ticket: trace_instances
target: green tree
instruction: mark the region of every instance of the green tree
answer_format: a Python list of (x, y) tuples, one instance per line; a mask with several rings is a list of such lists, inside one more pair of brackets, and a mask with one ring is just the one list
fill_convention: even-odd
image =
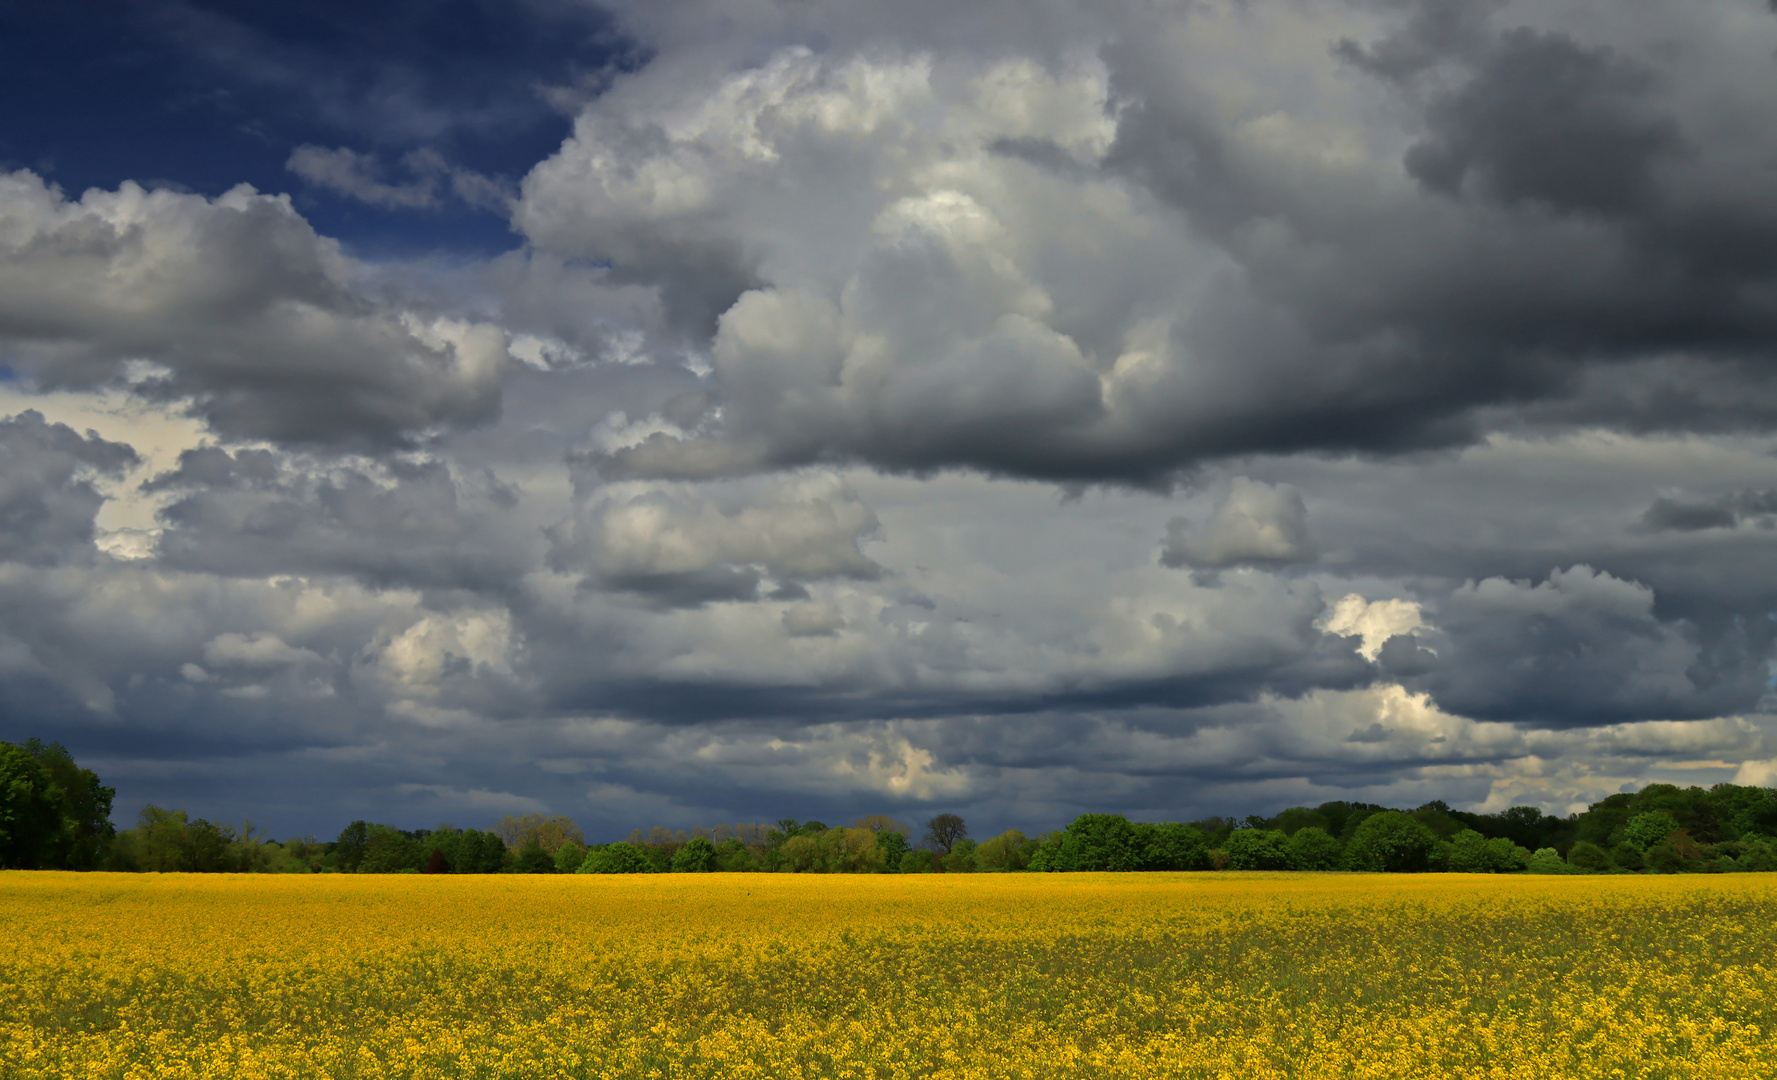
[(1670, 874), (1677, 873), (1684, 869), (1684, 860), (1673, 843), (1669, 839), (1650, 846), (1646, 851), (1644, 857), (1646, 867), (1651, 873)]
[(1750, 871), (1765, 872), (1777, 871), (1777, 843), (1768, 837), (1755, 834), (1744, 836), (1741, 841), (1741, 850), (1736, 860), (1742, 869)]
[(883, 866), (892, 870), (898, 868), (902, 857), (912, 849), (906, 834), (892, 829), (880, 829), (873, 832), (875, 844)]
[(329, 854), (341, 872), (355, 873), (363, 859), (370, 840), (370, 824), (362, 820), (355, 820), (345, 827), (331, 846)]
[(1227, 851), (1230, 869), (1243, 870), (1286, 870), (1289, 864), (1288, 839), (1281, 831), (1253, 828), (1234, 830), (1224, 842), (1223, 850)]
[(1428, 827), (1407, 813), (1399, 811), (1383, 811), (1364, 818), (1355, 830), (1346, 850), (1346, 863), (1352, 869), (1379, 872), (1421, 872), (1428, 869), (1437, 838)]
[(373, 874), (387, 874), (422, 870), (431, 849), (418, 837), (386, 825), (370, 824), (367, 828), (365, 845), (356, 869), (356, 873)]
[(1140, 869), (1152, 871), (1195, 871), (1208, 869), (1208, 844), (1202, 832), (1195, 828), (1178, 822), (1164, 822), (1137, 826), (1138, 836), (1142, 847), (1139, 863)]
[(957, 841), (951, 852), (943, 857), (942, 862), (945, 873), (970, 873), (979, 870), (977, 858), (978, 845), (976, 841), (966, 837)]
[(31, 737), (21, 747), (46, 772), (52, 790), (59, 794), (60, 824), (45, 867), (81, 871), (93, 870), (103, 866), (116, 831), (109, 819), (115, 793), (113, 788), (104, 786), (94, 772), (79, 767), (64, 747), (57, 743), (45, 744)]
[(650, 871), (650, 864), (638, 848), (625, 841), (590, 848), (577, 872), (588, 874), (626, 874), (645, 873)]
[(1445, 870), (1455, 873), (1508, 873), (1522, 868), (1518, 847), (1507, 838), (1501, 837), (1489, 839), (1471, 828), (1460, 832), (1451, 839), (1446, 857)]
[(498, 873), (506, 868), (512, 855), (502, 839), (495, 833), (468, 828), (455, 838), (455, 854), (450, 857), (456, 873)]
[(784, 868), (787, 872), (800, 873), (812, 872), (819, 869), (821, 852), (819, 843), (814, 837), (803, 834), (798, 834), (787, 839), (778, 851)]
[(930, 850), (910, 850), (903, 856), (897, 872), (904, 874), (921, 873), (932, 873), (938, 871), (938, 863), (937, 856)]
[(1672, 833), (1679, 830), (1680, 826), (1674, 815), (1662, 810), (1640, 813), (1629, 819), (1623, 828), (1621, 839), (1644, 851), (1667, 839)]
[(63, 836), (62, 793), (56, 787), (48, 769), (24, 748), (0, 741), (0, 869), (37, 869), (49, 866), (55, 858)]
[(709, 839), (699, 836), (692, 838), (676, 852), (671, 861), (671, 871), (681, 873), (704, 873), (716, 871), (718, 858), (716, 847)]
[(558, 847), (554, 853), (552, 859), (557, 873), (574, 873), (584, 860), (586, 847), (578, 842), (570, 839)]
[(1289, 869), (1301, 871), (1323, 871), (1336, 869), (1339, 865), (1342, 851), (1338, 840), (1319, 826), (1307, 826), (1298, 829), (1289, 838), (1286, 848), (1286, 858)]
[(1030, 856), (1036, 846), (1035, 842), (1028, 840), (1022, 832), (1012, 829), (981, 843), (976, 850), (976, 863), (980, 870), (990, 872), (1022, 871), (1028, 868)]
[(1045, 868), (1052, 871), (1132, 871), (1140, 868), (1144, 852), (1137, 829), (1127, 818), (1119, 814), (1083, 814), (1067, 826), (1056, 852), (1047, 858)]
[(555, 862), (549, 851), (545, 849), (539, 837), (533, 835), (514, 853), (513, 872), (525, 874), (552, 874), (557, 872)]
[(1620, 831), (1633, 814), (1634, 795), (1630, 793), (1617, 793), (1609, 796), (1597, 803), (1590, 805), (1584, 813), (1579, 815), (1575, 823), (1575, 838), (1607, 848), (1620, 841)]
[(759, 856), (737, 837), (729, 837), (716, 846), (717, 856), (717, 869), (724, 872), (753, 872), (763, 868)]

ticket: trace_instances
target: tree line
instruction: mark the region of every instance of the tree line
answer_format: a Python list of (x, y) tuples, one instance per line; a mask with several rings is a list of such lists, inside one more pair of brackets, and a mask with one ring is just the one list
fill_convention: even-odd
[(60, 747), (33, 739), (19, 746), (0, 741), (0, 868), (183, 872), (392, 873), (646, 873), (691, 872), (899, 873), (1252, 870), (1333, 870), (1490, 873), (1653, 873), (1777, 871), (1777, 789), (1724, 784), (1706, 788), (1658, 784), (1607, 798), (1565, 818), (1522, 806), (1488, 814), (1455, 810), (1439, 800), (1408, 810), (1342, 800), (1241, 819), (1215, 817), (1189, 822), (1136, 822), (1117, 814), (1083, 814), (1063, 829), (1030, 837), (1015, 829), (978, 841), (958, 814), (938, 814), (921, 830), (882, 814), (841, 826), (792, 819), (693, 828), (634, 830), (625, 841), (588, 845), (580, 828), (565, 815), (509, 815), (487, 830), (442, 825), (431, 830), (404, 830), (359, 819), (333, 839), (269, 840), (248, 821), (233, 827), (149, 804), (131, 829), (117, 830), (109, 820), (114, 792)]

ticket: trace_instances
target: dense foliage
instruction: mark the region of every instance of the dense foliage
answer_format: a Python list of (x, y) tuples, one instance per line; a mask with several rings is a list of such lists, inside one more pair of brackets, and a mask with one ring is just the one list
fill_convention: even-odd
[(114, 790), (101, 784), (93, 771), (79, 768), (62, 746), (31, 739), (20, 745), (0, 742), (0, 868), (90, 870), (102, 866), (115, 830), (109, 821)]
[(431, 830), (404, 830), (360, 819), (327, 843), (311, 838), (271, 842), (245, 821), (239, 828), (148, 805), (133, 828), (117, 832), (108, 819), (114, 793), (60, 747), (31, 740), (20, 746), (0, 742), (0, 868), (144, 871), (481, 874), (783, 872), (796, 873), (955, 873), (1036, 871), (1349, 870), (1381, 872), (1532, 873), (1564, 874), (1777, 871), (1777, 789), (1721, 784), (1707, 789), (1660, 784), (1610, 797), (1563, 818), (1520, 805), (1490, 815), (1456, 810), (1439, 801), (1408, 810), (1339, 801), (1287, 809), (1272, 817), (1212, 818), (1194, 822), (1134, 822), (1119, 814), (1083, 814), (1063, 829), (1035, 838), (1013, 829), (978, 841), (958, 814), (932, 817), (917, 848), (913, 826), (877, 814), (844, 826), (794, 820), (681, 830), (636, 830), (623, 842), (588, 846), (578, 825), (562, 815), (509, 816), (487, 831), (443, 825)]

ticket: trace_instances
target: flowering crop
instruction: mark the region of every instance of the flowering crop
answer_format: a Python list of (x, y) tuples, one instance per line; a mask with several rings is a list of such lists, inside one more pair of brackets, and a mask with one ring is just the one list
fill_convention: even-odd
[(1771, 994), (1777, 943), (1777, 876), (1567, 878), (1247, 874), (1048, 875), (214, 876), (0, 873), (0, 1075), (8, 1078), (287, 1077), (945, 1077), (1723, 1078), (1777, 1075), (1777, 1007)]

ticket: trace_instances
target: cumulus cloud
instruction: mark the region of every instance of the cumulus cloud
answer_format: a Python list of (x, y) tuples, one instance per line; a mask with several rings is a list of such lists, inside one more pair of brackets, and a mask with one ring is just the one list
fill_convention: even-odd
[(1287, 484), (1272, 486), (1240, 476), (1230, 486), (1229, 491), (1206, 524), (1195, 530), (1187, 518), (1173, 518), (1168, 524), (1168, 533), (1160, 555), (1162, 566), (1218, 568), (1236, 565), (1278, 565), (1310, 561), (1315, 553), (1308, 533), (1306, 509), (1300, 492)]
[(59, 562), (93, 550), (94, 522), (104, 498), (92, 482), (97, 476), (120, 474), (139, 460), (131, 447), (107, 441), (90, 432), (83, 436), (63, 424), (48, 424), (40, 413), (28, 411), (0, 422), (0, 560), (37, 564)]
[(527, 535), (515, 513), (517, 493), (488, 471), (458, 472), (439, 460), (392, 459), (376, 463), (322, 460), (275, 451), (205, 447), (184, 452), (173, 470), (148, 485), (171, 498), (159, 514), (161, 557), (166, 566), (206, 573), (250, 577), (287, 573), (350, 575), (371, 585), (490, 590), (520, 576), (541, 549), (541, 536), (534, 529)]
[(880, 524), (867, 506), (835, 475), (812, 475), (727, 506), (692, 489), (607, 492), (586, 504), (576, 517), (552, 530), (551, 563), (560, 569), (581, 571), (592, 582), (676, 604), (751, 598), (768, 579), (791, 596), (807, 582), (835, 578), (868, 579), (881, 570), (859, 547), (877, 532)]
[[(1753, 382), (1742, 343), (1774, 325), (1764, 270), (1777, 247), (1766, 190), (1737, 164), (1770, 149), (1755, 104), (1777, 79), (1764, 61), (1777, 26), (1719, 5), (1665, 37), (1637, 31), (1621, 18), (1572, 19), (1527, 5), (1337, 5), (1312, 12), (1282, 4), (1197, 6), (1187, 15), (1113, 5), (1051, 17), (1073, 37), (990, 47), (941, 14), (934, 27), (854, 45), (836, 8), (791, 21), (756, 10), (737, 17), (734, 58), (692, 70), (670, 61), (625, 77), (579, 113), (574, 137), (527, 177), (514, 219), (540, 249), (609, 261), (618, 276), (657, 288), (673, 318), (706, 336), (722, 414), (706, 433), (660, 437), (613, 453), (613, 466), (635, 475), (686, 476), (745, 472), (842, 456), (906, 470), (958, 465), (1053, 478), (1149, 479), (1221, 454), (1303, 447), (1389, 449), (1471, 440), (1506, 404), (1545, 401), (1629, 425), (1705, 423), (1698, 410), (1599, 398), (1591, 366), (1688, 355), (1694, 381), (1711, 388)], [(627, 12), (642, 37), (684, 42), (706, 59), (721, 48), (673, 17)], [(791, 43), (749, 62), (772, 33), (800, 33), (830, 35), (824, 52)], [(1743, 423), (1762, 399), (1740, 396)]]
[(1722, 666), (1708, 662), (1697, 629), (1685, 620), (1659, 618), (1652, 589), (1582, 565), (1553, 570), (1542, 582), (1493, 578), (1465, 583), (1443, 601), (1439, 613), (1438, 664), (1419, 680), (1444, 706), (1478, 717), (1555, 726), (1651, 719), (1701, 719), (1752, 707), (1763, 691), (1763, 673), (1743, 665)]
[(122, 381), (143, 360), (153, 364), (134, 380), (138, 394), (190, 401), (216, 431), (230, 436), (308, 442), (394, 443), (440, 424), (484, 422), (497, 414), (507, 340), (496, 326), (378, 305), (352, 288), (353, 265), (334, 242), (317, 235), (283, 197), (263, 196), (243, 186), (213, 200), (125, 183), (115, 193), (94, 189), (73, 202), (29, 172), (0, 175), (0, 344), (13, 366), (44, 388), (95, 387)]

